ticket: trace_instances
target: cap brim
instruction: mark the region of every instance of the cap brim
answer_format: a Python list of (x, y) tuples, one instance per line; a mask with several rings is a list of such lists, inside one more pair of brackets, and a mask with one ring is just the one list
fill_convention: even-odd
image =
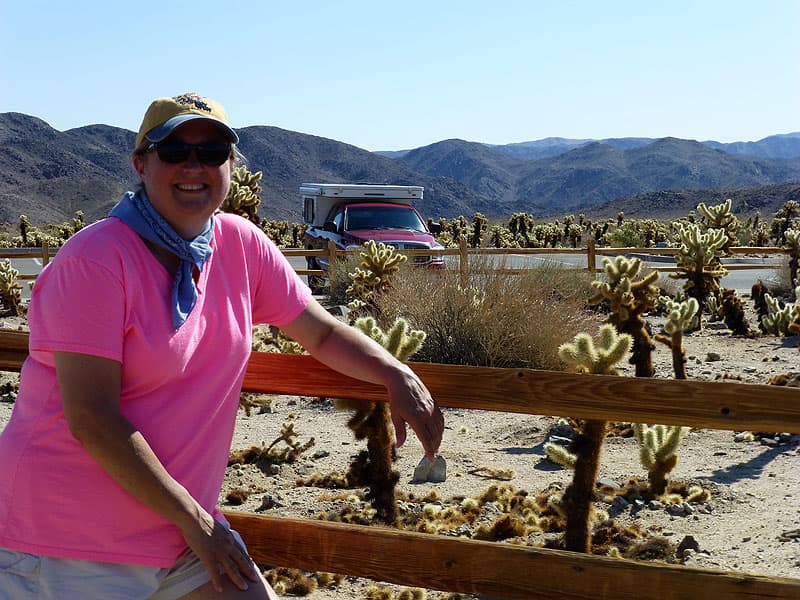
[(235, 131), (221, 121), (198, 114), (184, 114), (173, 117), (146, 133), (144, 137), (151, 142), (160, 142), (166, 138), (178, 127), (189, 121), (200, 119), (210, 121), (219, 126), (220, 130), (224, 132), (227, 137), (229, 142), (238, 144), (239, 138)]

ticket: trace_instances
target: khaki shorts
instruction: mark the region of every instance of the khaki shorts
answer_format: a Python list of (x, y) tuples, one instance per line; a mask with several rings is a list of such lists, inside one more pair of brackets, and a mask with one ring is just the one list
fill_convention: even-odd
[[(188, 549), (171, 568), (164, 568), (47, 557), (0, 548), (0, 600), (85, 600), (92, 599), (115, 600), (176, 600), (210, 581), (210, 576), (206, 568), (192, 551)], [(231, 532), (244, 549), (244, 542), (236, 531)]]

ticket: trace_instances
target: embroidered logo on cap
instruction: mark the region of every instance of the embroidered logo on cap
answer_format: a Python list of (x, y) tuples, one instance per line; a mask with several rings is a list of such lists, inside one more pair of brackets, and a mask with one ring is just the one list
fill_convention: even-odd
[(199, 110), (202, 110), (211, 113), (212, 109), (205, 101), (203, 97), (196, 93), (185, 93), (173, 98), (174, 101), (180, 104), (192, 106)]

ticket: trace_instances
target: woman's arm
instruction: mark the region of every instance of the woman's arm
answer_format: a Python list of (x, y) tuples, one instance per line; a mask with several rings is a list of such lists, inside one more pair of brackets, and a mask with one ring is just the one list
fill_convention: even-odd
[(250, 562), (231, 534), (194, 500), (185, 488), (170, 476), (143, 436), (120, 412), (120, 363), (109, 359), (76, 353), (56, 352), (54, 356), (58, 380), (65, 416), (72, 434), (111, 477), (138, 500), (180, 528), (187, 543), (209, 570), (214, 586), (221, 590), (220, 576), (216, 568), (219, 564), (234, 584), (243, 589), (247, 588), (242, 573), (254, 581), (258, 576), (252, 570)]
[(287, 335), (304, 346), (309, 353), (324, 364), (341, 373), (360, 380), (385, 386), (388, 392), (391, 412), (398, 446), (402, 445), (406, 438), (406, 422), (413, 429), (423, 446), (429, 460), (433, 460), (441, 442), (444, 426), (444, 419), (426, 387), (414, 372), (377, 343), (359, 331), (337, 320), (312, 299), (303, 312), (294, 320), (281, 328)]

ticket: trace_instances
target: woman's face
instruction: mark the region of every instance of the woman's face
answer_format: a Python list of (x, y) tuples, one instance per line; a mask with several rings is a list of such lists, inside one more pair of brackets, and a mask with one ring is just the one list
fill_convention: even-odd
[[(224, 200), (229, 190), (233, 164), (230, 159), (219, 166), (206, 165), (199, 162), (193, 149), (186, 161), (176, 164), (164, 163), (155, 151), (133, 156), (133, 162), (152, 205), (171, 226), (185, 239), (191, 239), (203, 231), (209, 218)], [(192, 120), (178, 127), (165, 141), (192, 144), (228, 143), (225, 136), (212, 122), (204, 120)]]

